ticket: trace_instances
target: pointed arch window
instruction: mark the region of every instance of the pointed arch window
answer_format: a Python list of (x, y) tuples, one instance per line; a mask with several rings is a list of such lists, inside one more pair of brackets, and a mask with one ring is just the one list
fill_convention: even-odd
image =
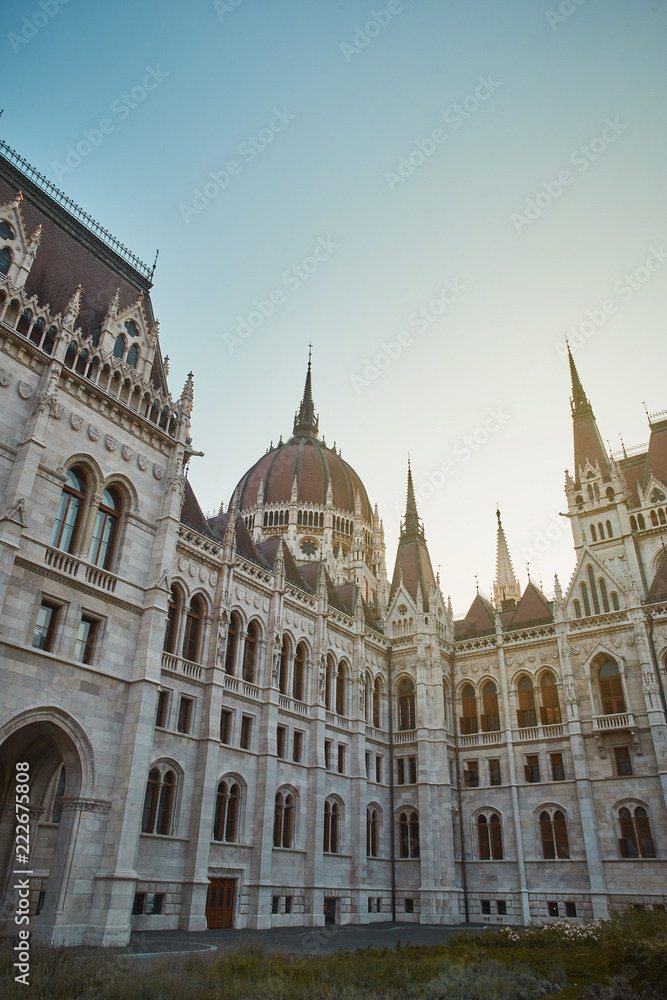
[(7, 247), (3, 247), (0, 251), (0, 274), (7, 275), (12, 261), (12, 255), (10, 249)]
[(203, 607), (201, 599), (196, 596), (192, 598), (186, 614), (185, 626), (182, 653), (184, 659), (193, 662), (197, 662), (199, 652), (203, 611)]
[(65, 484), (62, 490), (55, 518), (51, 539), (51, 545), (68, 553), (73, 552), (78, 537), (87, 487), (86, 480), (81, 470), (75, 468), (68, 471)]
[(473, 734), (478, 732), (478, 728), (477, 709), (475, 691), (471, 684), (466, 684), (463, 688), (461, 693), (462, 715), (460, 719), (460, 724), (461, 734)]
[(639, 857), (652, 858), (656, 856), (647, 809), (641, 806), (632, 808), (622, 807), (618, 813), (620, 830), (619, 847), (621, 856), (625, 858), (635, 858)]
[(602, 664), (598, 673), (600, 695), (603, 715), (625, 714), (626, 708), (621, 678), (618, 666), (614, 661), (609, 660)]
[(407, 731), (415, 729), (415, 691), (413, 681), (409, 678), (404, 678), (399, 682), (397, 694), (398, 698), (398, 729), (401, 731)]
[(285, 696), (287, 693), (287, 682), (288, 660), (288, 644), (286, 639), (283, 639), (280, 655), (278, 681), (279, 692)]
[(478, 847), (480, 860), (503, 860), (503, 853), (502, 834), (500, 818), (497, 814), (493, 813), (489, 816), (481, 813), (477, 819)]
[(543, 859), (569, 859), (570, 855), (566, 820), (564, 813), (560, 810), (541, 812), (539, 819)]
[(419, 827), (419, 820), (417, 812), (412, 809), (403, 810), (399, 815), (399, 853), (401, 858), (418, 858), (420, 854)]
[(213, 839), (217, 841), (236, 842), (238, 830), (238, 821), (241, 792), (238, 783), (224, 780), (219, 783), (217, 788)]
[(610, 609), (605, 579), (601, 578), (598, 581), (600, 593), (602, 600), (602, 607), (605, 612), (609, 612)]
[(520, 728), (528, 728), (536, 725), (536, 717), (534, 693), (532, 679), (525, 674), (520, 680), (518, 686), (518, 699), (519, 703), (518, 716), (518, 724)]
[(108, 569), (113, 558), (121, 512), (120, 498), (114, 489), (105, 489), (103, 494), (96, 518), (89, 554), (89, 562), (103, 569)]
[(139, 331), (134, 321), (130, 320), (125, 322), (125, 328), (127, 332), (130, 337), (139, 337)]
[(367, 857), (379, 857), (379, 810), (375, 807), (367, 807), (367, 823), (366, 827), (367, 837)]
[(376, 677), (373, 688), (373, 726), (380, 729), (381, 723), (381, 682), (379, 677)]
[(139, 356), (139, 350), (137, 344), (132, 344), (129, 349), (126, 357), (125, 362), (128, 366), (134, 367), (136, 368), (138, 362)]
[(280, 791), (275, 795), (273, 847), (291, 848), (293, 844), (294, 814), (294, 793)]
[(62, 800), (64, 795), (66, 784), (66, 773), (64, 765), (62, 765), (59, 772), (51, 813), (51, 823), (59, 823), (61, 818)]
[(487, 732), (500, 730), (498, 699), (497, 688), (494, 682), (489, 681), (484, 685), (483, 692), (483, 702), (482, 729)]
[(118, 359), (122, 359), (125, 353), (126, 342), (124, 336), (121, 334), (119, 334), (116, 339), (113, 350), (113, 357)]
[(562, 722), (557, 685), (553, 674), (548, 672), (543, 674), (540, 681), (541, 703), (540, 714), (542, 724), (547, 725), (558, 724)]
[(336, 677), (336, 702), (335, 711), (340, 716), (344, 716), (345, 712), (345, 699), (347, 672), (345, 664), (342, 660), (338, 666)]
[(163, 646), (163, 650), (168, 653), (173, 653), (176, 639), (176, 632), (178, 624), (178, 619), (180, 607), (180, 601), (178, 591), (172, 587), (169, 597), (168, 609)]
[(335, 800), (326, 799), (324, 806), (324, 853), (340, 853), (340, 804)]
[(142, 832), (168, 835), (171, 830), (173, 819), (173, 807), (176, 782), (175, 774), (171, 769), (163, 772), (160, 768), (156, 767), (149, 772), (142, 816)]
[(303, 643), (299, 643), (296, 649), (294, 660), (292, 693), (295, 700), (299, 701), (303, 701), (304, 693), (304, 681), (305, 659), (306, 651)]
[(237, 642), (240, 629), (238, 616), (232, 612), (230, 619), (226, 644), (224, 669), (227, 674), (233, 674), (236, 654)]
[(250, 683), (254, 683), (258, 636), (257, 625), (252, 621), (248, 626), (245, 640), (244, 649), (242, 675), (244, 680)]

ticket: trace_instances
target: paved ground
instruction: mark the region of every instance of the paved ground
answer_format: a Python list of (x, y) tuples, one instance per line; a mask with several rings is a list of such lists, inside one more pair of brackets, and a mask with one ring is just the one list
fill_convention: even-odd
[(350, 925), (318, 927), (290, 927), (266, 930), (232, 929), (187, 933), (182, 931), (134, 932), (127, 948), (117, 950), (119, 954), (146, 958), (183, 952), (227, 950), (248, 942), (258, 943), (282, 952), (309, 954), (329, 954), (339, 950), (353, 950), (372, 946), (376, 948), (394, 947), (399, 940), (402, 945), (428, 945), (444, 943), (463, 929), (480, 929), (470, 924), (468, 928), (384, 922), (370, 925)]

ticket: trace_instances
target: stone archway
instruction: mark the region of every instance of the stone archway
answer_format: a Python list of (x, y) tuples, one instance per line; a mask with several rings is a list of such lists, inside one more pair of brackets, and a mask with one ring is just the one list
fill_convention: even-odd
[(73, 911), (77, 912), (77, 925), (82, 920), (81, 899), (75, 898), (74, 885), (82, 883), (81, 854), (82, 841), (81, 812), (96, 804), (92, 797), (95, 781), (94, 753), (85, 732), (71, 716), (57, 708), (35, 708), (24, 711), (0, 725), (0, 934), (14, 936), (17, 898), (14, 856), (16, 763), (27, 764), (30, 777), (29, 827), (30, 831), (30, 931), (38, 938), (75, 944), (79, 933), (72, 928)]

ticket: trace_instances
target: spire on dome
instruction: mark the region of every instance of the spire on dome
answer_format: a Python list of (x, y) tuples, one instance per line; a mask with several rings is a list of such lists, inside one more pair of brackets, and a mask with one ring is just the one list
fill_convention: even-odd
[(521, 591), (519, 583), (515, 575), (502, 523), (499, 508), (496, 512), (498, 522), (497, 537), (497, 564), (496, 577), (493, 588), (495, 604), (503, 610), (510, 610), (510, 604), (505, 602), (511, 602), (512, 608), (521, 600)]
[(423, 537), (423, 529), (420, 525), (415, 496), (409, 457), (408, 458), (408, 469), (407, 492), (406, 512), (403, 526), (402, 535), (418, 534)]
[(317, 437), (319, 420), (315, 413), (314, 405), (312, 395), (311, 368), (311, 363), (312, 345), (309, 345), (309, 357), (304, 392), (299, 411), (295, 415), (293, 434), (296, 437), (301, 437), (308, 436)]

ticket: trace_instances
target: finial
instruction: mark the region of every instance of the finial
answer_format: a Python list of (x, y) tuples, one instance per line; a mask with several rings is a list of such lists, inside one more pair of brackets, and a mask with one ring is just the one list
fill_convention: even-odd
[(475, 574), (476, 588), (476, 592), (478, 596), (479, 594), (479, 587), (478, 574)]
[(78, 284), (77, 288), (67, 304), (63, 317), (63, 324), (71, 328), (78, 317), (80, 308), (82, 291), (82, 286)]
[(529, 584), (531, 582), (530, 573), (530, 563), (529, 560), (526, 564), (528, 580)]
[(306, 437), (317, 437), (318, 429), (318, 418), (316, 417), (312, 395), (311, 365), (312, 351), (312, 345), (309, 344), (309, 353), (307, 371), (303, 396), (300, 407), (295, 416), (293, 431), (293, 436)]
[(188, 374), (180, 399), (180, 401), (191, 413), (194, 399), (194, 380), (192, 370)]
[(154, 261), (151, 272), (151, 282), (152, 282), (154, 275), (156, 267), (159, 254), (159, 249), (156, 249), (156, 253)]
[(625, 447), (623, 439), (621, 434), (619, 432), (619, 436), (621, 443), (624, 458), (627, 458), (626, 448)]
[(169, 376), (169, 356), (165, 356), (163, 360), (163, 365), (165, 376)]

